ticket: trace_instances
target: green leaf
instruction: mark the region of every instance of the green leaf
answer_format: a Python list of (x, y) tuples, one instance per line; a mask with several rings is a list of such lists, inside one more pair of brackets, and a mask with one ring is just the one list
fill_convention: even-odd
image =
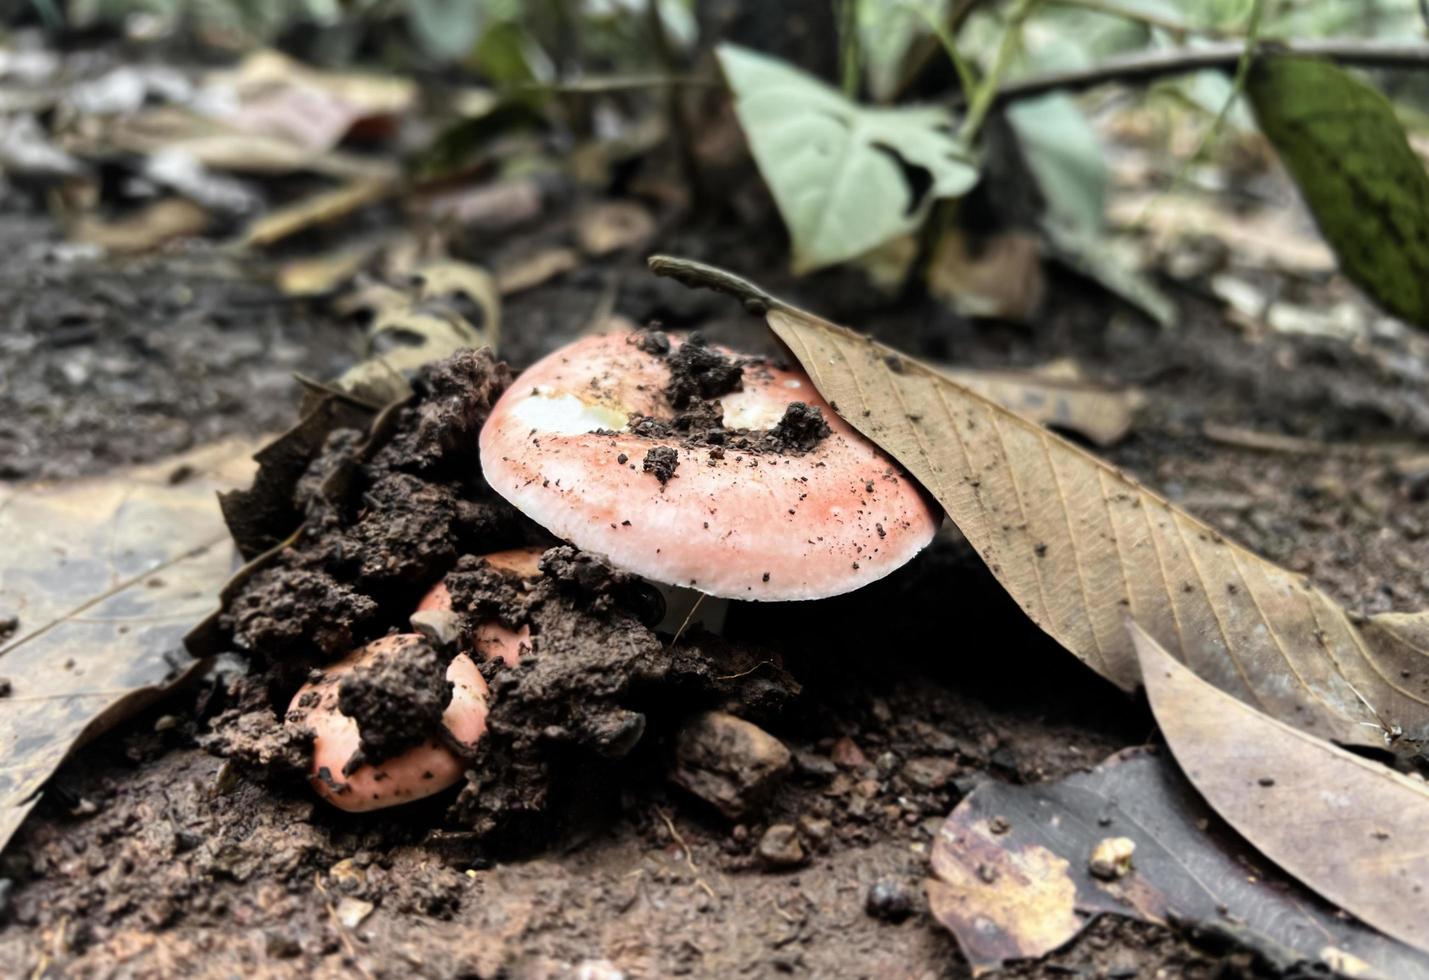
[(479, 38), (485, 18), (481, 5), (468, 3), (464, 0), (408, 0), (406, 15), (409, 30), (427, 54), (442, 61), (458, 61), (470, 53)]
[(1106, 173), (1099, 141), (1076, 101), (1064, 93), (1053, 94), (1018, 103), (1008, 110), (1007, 117), (1016, 133), (1024, 157), (1046, 200), (1048, 218), (1084, 234), (1098, 234), (1102, 228), (1106, 188)]
[(1248, 92), (1259, 123), (1295, 179), (1326, 240), (1336, 252), (1343, 272), (1387, 311), (1420, 327), (1429, 327), (1429, 176), (1408, 142), (1387, 98), (1329, 62), (1303, 58), (1272, 57), (1259, 60), (1249, 78)]
[[(720, 63), (736, 98), (735, 109), (757, 162), (793, 239), (795, 272), (804, 272), (850, 259), (920, 226), (933, 199), (961, 195), (977, 181), (977, 170), (952, 132), (953, 116), (942, 108), (872, 109), (859, 106), (816, 79), (777, 60), (728, 43), (719, 47)], [(927, 191), (917, 198), (904, 168), (925, 170), (932, 182)]]
[(858, 28), (868, 89), (876, 101), (887, 102), (894, 98), (903, 75), (910, 50), (916, 41), (929, 33), (927, 18), (939, 23), (945, 19), (948, 0), (861, 0), (858, 9)]

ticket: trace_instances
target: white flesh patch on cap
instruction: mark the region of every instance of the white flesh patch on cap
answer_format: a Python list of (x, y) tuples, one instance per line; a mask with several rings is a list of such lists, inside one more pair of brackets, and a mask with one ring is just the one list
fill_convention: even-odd
[(605, 405), (588, 403), (569, 393), (554, 395), (547, 389), (540, 390), (516, 403), (512, 408), (512, 415), (529, 429), (546, 434), (573, 435), (605, 430), (622, 432), (627, 428), (628, 414)]

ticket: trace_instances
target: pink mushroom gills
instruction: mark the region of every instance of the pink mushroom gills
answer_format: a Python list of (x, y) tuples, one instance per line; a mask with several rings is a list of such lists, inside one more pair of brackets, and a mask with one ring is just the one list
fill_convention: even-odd
[[(481, 466), (488, 484), (523, 513), (561, 538), (649, 581), (722, 598), (765, 601), (815, 599), (852, 591), (890, 574), (930, 543), (942, 515), (915, 481), (840, 418), (805, 375), (712, 346), (680, 352), (686, 343), (662, 334), (622, 332), (580, 339), (533, 364), (498, 400), (480, 435)], [(702, 359), (706, 362), (732, 359), (742, 370), (731, 384), (690, 396), (688, 375), (681, 396), (675, 373)], [(695, 434), (673, 407), (674, 398), (692, 398), (694, 411), (704, 411), (704, 435)], [(816, 427), (812, 437), (784, 443), (768, 437), (786, 435), (798, 421)]]
[[(299, 689), (289, 705), (289, 715), (315, 733), (309, 780), (318, 795), (336, 807), (352, 812), (370, 811), (417, 800), (445, 790), (460, 781), (466, 766), (461, 756), (439, 738), (431, 738), (380, 764), (361, 764), (349, 773), (343, 772), (361, 744), (358, 723), (339, 709), (339, 686), (343, 677), (385, 656), (402, 656), (403, 650), (422, 638), (415, 632), (385, 636), (322, 668), (322, 676)], [(465, 652), (453, 657), (445, 676), (454, 686), (441, 720), (453, 741), (472, 750), (486, 730), (488, 688), (474, 660)], [(474, 627), (476, 652), (482, 661), (500, 659), (514, 666), (529, 646), (530, 634), (526, 626), (514, 632), (494, 622), (481, 622)], [(484, 556), (489, 564), (527, 579), (538, 575), (541, 549), (518, 549)], [(437, 583), (419, 603), (418, 611), (451, 609), (451, 597), (444, 583)]]

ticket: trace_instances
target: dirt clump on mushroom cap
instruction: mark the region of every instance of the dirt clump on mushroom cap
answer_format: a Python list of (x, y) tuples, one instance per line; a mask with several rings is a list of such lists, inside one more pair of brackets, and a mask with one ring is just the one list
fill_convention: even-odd
[(361, 737), (360, 748), (343, 766), (344, 775), (349, 775), (363, 764), (379, 764), (422, 742), (442, 728), (443, 714), (452, 698), (453, 684), (446, 677), (449, 660), (425, 640), (410, 638), (361, 665), (342, 678), (338, 690), (338, 705), (342, 713), (355, 720)]
[[(670, 372), (670, 381), (665, 390), (666, 398), (675, 410), (684, 410), (696, 399), (708, 401), (740, 389), (744, 367), (740, 361), (726, 356), (708, 345), (702, 336), (695, 334), (671, 353), (668, 338), (663, 339), (664, 352)], [(646, 353), (654, 353), (662, 346), (656, 338), (657, 334), (650, 330), (638, 342)]]

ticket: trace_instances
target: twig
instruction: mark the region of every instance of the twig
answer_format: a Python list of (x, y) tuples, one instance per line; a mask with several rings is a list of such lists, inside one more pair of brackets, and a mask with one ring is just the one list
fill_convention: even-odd
[(701, 593), (689, 610), (679, 628), (678, 628), (665, 652), (668, 653), (674, 648), (696, 614), (706, 597), (705, 593)]
[(538, 82), (519, 85), (513, 90), (519, 93), (592, 94), (668, 87), (672, 86), (714, 88), (723, 87), (724, 83), (719, 77), (696, 75), (680, 75), (664, 73), (649, 73), (585, 78), (553, 83)]
[(719, 675), (714, 678), (715, 681), (724, 681), (736, 679), (752, 674), (761, 667), (774, 664), (773, 660), (763, 660), (746, 670), (738, 673), (727, 675)]
[(718, 901), (717, 895), (701, 875), (700, 870), (693, 857), (692, 850), (678, 830), (670, 817), (663, 809), (656, 807), (656, 811), (664, 822), (672, 837), (681, 849), (684, 854), (686, 862), (695, 877), (696, 884), (713, 900)]
[[(1246, 45), (1233, 41), (1206, 45), (1202, 47), (1134, 54), (1113, 58), (1090, 68), (1044, 74), (1012, 82), (1000, 87), (994, 100), (995, 104), (1036, 97), (1060, 90), (1079, 91), (1109, 82), (1144, 83), (1161, 77), (1208, 69), (1229, 69), (1238, 66)], [(1429, 44), (1330, 39), (1322, 40), (1261, 42), (1256, 54), (1269, 53), (1323, 58), (1340, 64), (1388, 68), (1429, 68)]]
[[(1237, 63), (1231, 90), (1192, 153), (1180, 163), (1166, 192), (1171, 195), (1182, 187), (1192, 167), (1199, 163), (1220, 133), (1234, 105), (1243, 92), (1251, 68), (1254, 62), (1264, 8), (1264, 0), (1253, 0), (1249, 20), (1247, 37), (1243, 44), (1241, 55)], [(1150, 210), (1162, 196), (1158, 196), (1148, 203), (1144, 210)]]
[(1197, 35), (1219, 39), (1238, 36), (1242, 33), (1215, 27), (1195, 25), (1160, 16), (1150, 12), (1124, 6), (1111, 0), (1049, 0), (1049, 2), (1078, 8), (1139, 23), (1151, 28), (1160, 29), (1177, 36)]

